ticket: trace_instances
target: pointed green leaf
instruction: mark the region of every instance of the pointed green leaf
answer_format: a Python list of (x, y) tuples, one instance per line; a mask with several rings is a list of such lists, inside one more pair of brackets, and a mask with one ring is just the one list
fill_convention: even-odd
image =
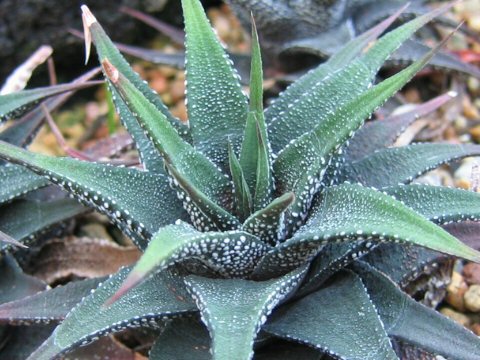
[(157, 94), (150, 88), (130, 66), (112, 42), (94, 16), (90, 11), (87, 6), (83, 5), (82, 7), (84, 26), (96, 47), (100, 63), (107, 57), (113, 65), (128, 78), (141, 93), (167, 118), (171, 125), (176, 127), (181, 135), (188, 139), (188, 128), (172, 116)]
[[(391, 25), (404, 9), (403, 7), (395, 14), (386, 19), (368, 31), (362, 34), (356, 38), (351, 40), (337, 52), (331, 56), (328, 60), (290, 85), (267, 109), (265, 113), (267, 124), (273, 121), (277, 121), (288, 109), (291, 103), (303, 96), (307, 95), (309, 90), (318, 82), (324, 80), (329, 75), (339, 70), (350, 63), (355, 59), (368, 44), (374, 40), (386, 30)], [(281, 137), (281, 131), (279, 131)]]
[(241, 220), (246, 219), (251, 213), (253, 207), (251, 194), (243, 173), (242, 168), (231, 146), (229, 146), (229, 165), (234, 187), (235, 203), (236, 208), (236, 212), (239, 216)]
[[(179, 120), (174, 118), (170, 113), (159, 97), (133, 70), (106, 34), (91, 12), (85, 6), (81, 8), (84, 13), (84, 21), (89, 29), (97, 50), (100, 63), (106, 58), (129, 79), (129, 80), (153, 105), (160, 113), (164, 115), (169, 123), (178, 130), (180, 136), (189, 141), (189, 136), (188, 127), (184, 126)], [(110, 82), (107, 81), (109, 89), (112, 94), (112, 98), (117, 111), (119, 113), (121, 122), (131, 135), (135, 142), (142, 162), (147, 170), (156, 173), (163, 173), (163, 164), (162, 160), (158, 158), (155, 148), (146, 135), (143, 130)]]
[(136, 119), (115, 88), (107, 81), (109, 91), (112, 95), (112, 100), (122, 124), (131, 136), (135, 144), (139, 154), (140, 160), (146, 170), (152, 173), (158, 173), (163, 174), (165, 173), (164, 169), (163, 160), (159, 155), (154, 145), (148, 138), (144, 131), (138, 123)]
[(442, 226), (445, 230), (462, 241), (462, 242), (471, 247), (477, 250), (480, 250), (480, 222), (466, 221), (459, 223), (452, 223)]
[(263, 118), (263, 73), (261, 52), (256, 25), (252, 16), (251, 23), (252, 21), (251, 60), (250, 87), (250, 97), (249, 110), (254, 112), (261, 117), (260, 121), (260, 125), (262, 129), (262, 134), (265, 130), (265, 126)]
[[(410, 21), (383, 36), (364, 54), (340, 70), (327, 77), (326, 74), (331, 74), (330, 69), (324, 75), (320, 70), (321, 78), (314, 72), (305, 76), (315, 78), (315, 81), (302, 81), (296, 86), (301, 88), (295, 90), (294, 105), (284, 106), (280, 111), (276, 107), (276, 101), (266, 112), (269, 133), (273, 151), (277, 153), (286, 146), (289, 142), (305, 133), (310, 132), (312, 128), (320, 124), (331, 116), (332, 111), (350, 102), (367, 89), (373, 80), (377, 72), (386, 59), (406, 40), (410, 38), (414, 32), (436, 16), (447, 10), (452, 5), (447, 5), (425, 15)], [(289, 99), (288, 104), (294, 103)]]
[(381, 189), (416, 212), (422, 215), (431, 221), (439, 224), (443, 224), (454, 221), (477, 220), (480, 218), (480, 194), (473, 192), (460, 189), (433, 186), (417, 184), (390, 187)]
[(170, 322), (158, 338), (150, 350), (149, 357), (150, 360), (211, 360), (212, 356), (210, 352), (210, 339), (208, 331), (202, 323), (195, 319), (181, 319)]
[[(430, 65), (436, 69), (444, 70), (446, 72), (457, 72), (478, 78), (480, 78), (480, 70), (474, 64), (470, 64), (466, 61), (464, 61), (459, 57), (447, 51), (439, 51), (432, 60)], [(402, 46), (392, 55), (391, 59), (393, 63), (402, 64), (414, 61), (420, 57), (423, 52), (427, 51), (431, 48), (424, 43), (423, 43), (415, 39), (409, 39), (402, 44)]]
[(67, 84), (57, 85), (29, 90), (25, 90), (5, 95), (0, 95), (0, 121), (4, 121), (10, 118), (17, 118), (25, 113), (42, 100), (55, 95), (88, 87), (98, 84), (100, 82), (83, 82), (85, 83)]
[[(213, 359), (250, 360), (253, 355), (253, 343), (257, 333), (271, 311), (293, 291), (297, 288), (305, 272), (305, 268), (301, 268), (283, 277), (263, 282), (256, 282), (238, 279), (212, 279), (195, 276), (188, 276), (185, 280), (187, 288), (194, 298), (201, 313), (202, 320), (208, 327), (212, 340)], [(226, 306), (226, 304), (235, 304), (235, 306)]]
[[(0, 213), (0, 229), (11, 237), (25, 245), (30, 244), (39, 235), (53, 225), (70, 219), (87, 211), (85, 207), (70, 199), (57, 199), (49, 201), (39, 201), (20, 199), (9, 204), (2, 206)], [(9, 248), (12, 245), (6, 244), (2, 244), (1, 249)]]
[(333, 242), (344, 241), (367, 240), (367, 248), (373, 245), (372, 241), (378, 241), (407, 242), (473, 261), (480, 262), (480, 253), (468, 247), (439, 227), (391, 197), (380, 192), (357, 185), (345, 184), (329, 188), (324, 193), (321, 199), (311, 212), (310, 217), (306, 224), (296, 232), (294, 236), (269, 252), (262, 260), (255, 271), (257, 275), (279, 266), (283, 267), (285, 271), (304, 262), (316, 254), (322, 245)]
[(35, 277), (25, 274), (13, 256), (7, 254), (2, 256), (0, 260), (0, 272), (2, 275), (0, 278), (0, 304), (6, 303), (27, 297), (42, 291), (46, 289), (47, 285)]
[(271, 174), (269, 149), (259, 124), (257, 120), (256, 126), (256, 130), (258, 141), (257, 167), (254, 200), (254, 210), (259, 210), (264, 208), (271, 200), (271, 196), (273, 191), (272, 174)]
[(190, 183), (214, 202), (221, 206), (229, 206), (230, 182), (213, 163), (181, 138), (176, 130), (154, 106), (135, 86), (106, 59), (101, 63), (107, 76), (143, 129), (166, 163), (173, 167)]
[(167, 177), (160, 174), (153, 175), (139, 170), (86, 162), (68, 158), (57, 158), (28, 152), (5, 143), (0, 143), (0, 156), (10, 161), (18, 163), (46, 177), (52, 182), (62, 187), (80, 201), (87, 203), (108, 216), (128, 234), (134, 237), (140, 247), (145, 248), (147, 239), (162, 226), (168, 224), (185, 217), (184, 211), (180, 206), (173, 191), (169, 187)]
[(259, 349), (255, 349), (255, 360), (276, 360), (280, 359), (285, 360), (326, 360), (329, 358), (325, 358), (322, 352), (316, 349), (300, 344), (289, 341), (282, 341), (278, 339), (271, 344), (266, 346)]
[(425, 349), (432, 353), (441, 355), (451, 359), (468, 360), (477, 358), (480, 354), (480, 341), (478, 337), (460, 325), (433, 310), (418, 303), (405, 294), (392, 282), (387, 278), (367, 265), (355, 265), (355, 271), (359, 273), (368, 290), (370, 297), (375, 305), (389, 335), (395, 338)]
[(337, 357), (344, 360), (363, 359), (378, 360), (397, 359), (383, 325), (359, 277), (351, 272), (343, 272), (336, 276), (335, 281), (318, 291), (294, 303), (275, 315), (262, 329), (272, 334), (313, 346)]
[(29, 248), (9, 235), (1, 231), (0, 232), (0, 242), (2, 242), (6, 244), (15, 246), (23, 248)]
[(344, 180), (352, 182), (358, 182), (364, 185), (379, 188), (411, 182), (415, 178), (432, 169), (454, 160), (470, 156), (480, 155), (480, 146), (468, 144), (464, 145), (444, 144), (434, 144), (426, 143), (424, 144), (417, 144), (394, 148), (389, 148), (378, 151), (358, 161), (349, 164), (345, 167), (342, 175)]
[(49, 337), (55, 328), (55, 324), (46, 325), (44, 324), (40, 324), (36, 325), (7, 327), (8, 335), (8, 340), (5, 345), (0, 351), (0, 358), (12, 360), (24, 360)]
[(383, 120), (379, 120), (370, 122), (361, 127), (352, 139), (350, 140), (345, 152), (345, 156), (348, 162), (359, 160), (364, 157), (373, 153), (379, 149), (392, 145), (395, 141), (408, 126), (420, 117), (427, 115), (435, 110), (447, 102), (455, 96), (455, 92), (448, 92), (422, 104), (416, 105), (413, 109), (397, 115), (390, 116)]
[(254, 194), (254, 209), (258, 210), (264, 207), (270, 200), (271, 185), (270, 162), (270, 152), (263, 110), (263, 73), (260, 47), (255, 25), (252, 17), (252, 42), (251, 51), (252, 55), (250, 81), (250, 106), (244, 133), (240, 156), (240, 162), (248, 185), (252, 194)]
[(258, 114), (253, 111), (249, 111), (247, 117), (243, 139), (240, 155), (240, 162), (243, 173), (251, 194), (255, 194), (256, 183), (257, 179), (258, 161), (259, 147), (257, 131)]
[(63, 320), (70, 310), (85, 297), (89, 295), (92, 289), (96, 288), (103, 279), (96, 278), (71, 282), (63, 286), (59, 286), (52, 289), (48, 289), (39, 293), (0, 305), (0, 322), (13, 323), (17, 325), (22, 324), (28, 324)]
[(47, 360), (65, 353), (75, 347), (86, 344), (110, 333), (120, 331), (127, 328), (143, 326), (156, 326), (158, 320), (184, 315), (189, 315), (197, 311), (191, 302), (181, 279), (165, 272), (152, 277), (136, 288), (110, 307), (103, 307), (104, 302), (110, 297), (124, 280), (129, 272), (129, 268), (125, 268), (103, 283), (72, 310), (47, 341), (28, 358), (32, 360)]
[(361, 257), (369, 251), (365, 241), (356, 242), (334, 243), (327, 244), (323, 247), (310, 265), (309, 271), (300, 289), (296, 292), (295, 297), (299, 297), (317, 290), (329, 278), (335, 273), (344, 268), (350, 263), (356, 259)]
[(216, 164), (227, 168), (227, 146), (230, 140), (236, 152), (239, 150), (242, 132), (245, 126), (247, 114), (247, 100), (241, 88), (236, 71), (232, 67), (232, 63), (212, 29), (199, 0), (183, 0), (182, 3), (185, 22), (186, 40), (186, 56), (187, 106), (192, 136), (196, 148), (207, 156)]
[[(45, 113), (41, 108), (37, 107), (25, 115), (20, 119), (15, 121), (12, 125), (5, 129), (4, 128), (0, 134), (0, 140), (22, 147), (28, 146), (41, 126), (45, 117)], [(43, 101), (42, 104), (51, 112), (61, 105), (76, 92), (74, 91), (70, 91), (53, 96)], [(94, 68), (71, 82), (71, 85), (84, 83), (92, 78), (99, 73), (100, 68)]]
[(187, 223), (178, 222), (174, 225), (170, 225), (161, 229), (153, 237), (144, 253), (122, 286), (108, 302), (110, 305), (131, 289), (140, 283), (151, 274), (159, 272), (177, 263), (191, 259), (197, 259), (219, 274), (226, 277), (244, 277), (250, 273), (260, 258), (271, 248), (252, 235), (241, 231), (215, 232), (200, 232)]
[(290, 231), (302, 223), (310, 206), (313, 196), (322, 186), (323, 177), (333, 155), (339, 152), (340, 146), (345, 143), (371, 114), (377, 108), (401, 88), (426, 64), (433, 54), (432, 52), (425, 55), (422, 59), (395, 75), (368, 90), (337, 110), (327, 115), (325, 119), (310, 132), (289, 143), (279, 154), (273, 165), (274, 172), (280, 180), (277, 185), (279, 192), (293, 191), (296, 196), (296, 203), (292, 205), (287, 220), (287, 226)]
[(274, 245), (283, 239), (283, 226), (284, 214), (286, 210), (294, 201), (295, 197), (293, 193), (287, 193), (274, 200), (264, 208), (251, 215), (244, 223), (242, 228), (246, 231), (258, 237), (267, 243)]
[(190, 215), (191, 223), (195, 224), (196, 228), (202, 231), (219, 230), (227, 231), (241, 227), (238, 219), (211, 200), (203, 193), (199, 190), (185, 177), (174, 167), (166, 163), (167, 172), (174, 178), (174, 183), (177, 187), (177, 192), (178, 196), (183, 202), (183, 206), (186, 211)]
[(2, 182), (2, 186), (0, 189), (0, 204), (2, 204), (31, 191), (45, 186), (49, 183), (47, 179), (39, 176), (24, 167), (17, 165), (0, 166), (0, 178)]
[(448, 256), (435, 251), (411, 245), (390, 243), (385, 243), (377, 246), (362, 258), (362, 261), (367, 263), (388, 276), (392, 280), (402, 288), (406, 289), (412, 282), (417, 288), (419, 284), (417, 280), (420, 276), (427, 276), (431, 282), (435, 281), (436, 288), (449, 285), (447, 283), (450, 279), (450, 274), (442, 279), (435, 279), (434, 273), (437, 272), (443, 273), (453, 269), (448, 264), (453, 261)]

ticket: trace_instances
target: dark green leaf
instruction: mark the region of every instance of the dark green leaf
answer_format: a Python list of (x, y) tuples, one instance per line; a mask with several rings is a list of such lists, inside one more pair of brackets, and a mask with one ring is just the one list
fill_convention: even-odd
[(106, 300), (111, 297), (120, 284), (124, 281), (130, 269), (125, 268), (102, 284), (71, 311), (47, 341), (29, 357), (29, 359), (42, 360), (49, 360), (66, 352), (75, 347), (86, 344), (112, 332), (117, 332), (129, 327), (150, 326), (156, 327), (157, 320), (195, 313), (196, 309), (189, 299), (181, 279), (167, 273), (156, 275), (131, 291), (116, 303), (107, 308), (102, 306)]
[(11, 360), (24, 360), (49, 337), (55, 328), (55, 324), (51, 324), (47, 325), (43, 324), (33, 324), (26, 326), (15, 326), (7, 327), (6, 332), (8, 333), (8, 337), (5, 346), (0, 349), (0, 358)]
[[(409, 22), (388, 33), (381, 38), (369, 49), (367, 53), (360, 56), (354, 54), (359, 58), (351, 62), (351, 57), (347, 66), (340, 60), (341, 66), (337, 65), (333, 68), (336, 72), (329, 68), (323, 70), (319, 69), (309, 74), (305, 75), (308, 80), (300, 80), (293, 92), (294, 98), (285, 95), (281, 96), (266, 112), (269, 133), (273, 151), (277, 153), (293, 140), (306, 133), (310, 132), (312, 128), (320, 124), (331, 116), (332, 111), (347, 104), (367, 89), (373, 80), (377, 72), (386, 59), (406, 40), (411, 37), (413, 33), (430, 20), (448, 9), (450, 4)], [(342, 54), (341, 59), (346, 55)]]
[(178, 132), (142, 93), (121, 73), (106, 58), (102, 64), (106, 75), (123, 99), (150, 140), (163, 158), (166, 164), (176, 169), (185, 180), (220, 206), (227, 206), (231, 190), (229, 181), (221, 171), (207, 158), (179, 136)]
[[(386, 275), (397, 284), (412, 295), (423, 290), (430, 290), (424, 294), (424, 300), (435, 306), (438, 304), (437, 296), (441, 296), (442, 292), (440, 290), (448, 285), (452, 268), (453, 260), (448, 256), (435, 251), (415, 246), (409, 246), (405, 244), (399, 244), (390, 243), (379, 245), (362, 258), (362, 261), (366, 262)], [(421, 280), (426, 277), (426, 281)]]
[[(126, 76), (128, 80), (134, 84), (137, 89), (166, 117), (172, 125), (176, 127), (181, 135), (188, 139), (188, 128), (172, 116), (165, 105), (162, 102), (160, 98), (133, 70), (112, 42), (96, 19), (90, 11), (87, 6), (83, 5), (82, 8), (84, 25), (85, 29), (89, 32), (88, 36), (90, 36), (94, 43), (98, 54), (100, 64), (107, 57), (115, 67)], [(90, 50), (88, 46), (87, 51), (87, 55)]]
[(166, 329), (162, 333), (154, 344), (149, 354), (149, 360), (211, 360), (212, 356), (210, 352), (210, 339), (208, 331), (203, 324), (195, 319), (179, 319), (168, 324)]
[[(177, 187), (178, 196), (183, 202), (183, 206), (189, 215), (192, 223), (201, 231), (220, 230), (226, 231), (239, 228), (240, 224), (237, 218), (210, 199), (208, 196), (203, 193), (174, 167), (166, 163), (166, 167), (169, 173), (174, 178), (174, 183)], [(218, 193), (217, 196), (225, 195)]]
[(430, 52), (419, 61), (413, 64), (399, 73), (385, 80), (381, 83), (369, 89), (329, 114), (310, 132), (303, 135), (287, 145), (279, 154), (273, 165), (274, 172), (280, 180), (277, 185), (279, 192), (293, 191), (296, 196), (296, 202), (291, 206), (287, 220), (287, 226), (290, 231), (294, 230), (305, 218), (313, 196), (322, 186), (323, 176), (335, 153), (339, 153), (343, 144), (349, 139), (371, 113), (404, 85), (426, 64), (434, 53)]
[[(57, 199), (49, 201), (38, 201), (21, 199), (3, 206), (0, 213), (0, 229), (11, 237), (27, 246), (33, 240), (43, 231), (47, 230), (50, 226), (69, 219), (88, 210), (72, 199)], [(2, 250), (11, 246), (7, 244), (2, 246)]]
[(85, 297), (89, 295), (92, 289), (95, 289), (103, 279), (89, 279), (79, 281), (71, 282), (65, 285), (43, 291), (30, 296), (20, 298), (17, 300), (0, 305), (0, 322), (5, 322), (17, 324), (26, 324), (55, 321), (63, 320), (70, 310)]
[(451, 359), (466, 360), (476, 359), (480, 354), (480, 339), (460, 325), (438, 313), (434, 310), (417, 303), (397, 288), (395, 284), (387, 278), (367, 265), (358, 264), (354, 269), (359, 273), (367, 288), (369, 295), (376, 307), (389, 335), (401, 340), (425, 349), (435, 354), (439, 354)]
[(161, 227), (185, 216), (184, 210), (180, 207), (174, 193), (169, 186), (167, 178), (159, 174), (152, 174), (138, 170), (87, 162), (66, 158), (56, 158), (38, 154), (30, 153), (5, 143), (0, 143), (0, 152), (2, 157), (21, 164), (36, 172), (45, 176), (52, 182), (59, 185), (75, 197), (106, 214), (128, 234), (134, 236), (142, 248), (146, 247), (145, 239), (149, 237)]
[(356, 259), (361, 257), (370, 250), (366, 247), (367, 242), (361, 241), (356, 242), (334, 243), (328, 244), (321, 248), (318, 254), (310, 265), (309, 271), (299, 290), (295, 295), (297, 297), (310, 293), (318, 289), (329, 278), (340, 269), (344, 268), (350, 263)]
[(16, 118), (22, 115), (29, 110), (40, 101), (49, 97), (60, 94), (65, 92), (72, 91), (98, 84), (98, 82), (83, 82), (85, 83), (65, 84), (22, 91), (0, 96), (0, 121), (4, 121), (10, 118)]
[(228, 169), (227, 146), (231, 141), (235, 151), (238, 152), (247, 116), (247, 100), (241, 88), (236, 71), (232, 67), (232, 63), (213, 31), (199, 0), (183, 0), (182, 3), (185, 22), (186, 40), (186, 51), (187, 106), (192, 134), (195, 146), (215, 163)]
[(29, 296), (42, 291), (46, 289), (47, 285), (38, 279), (24, 273), (14, 258), (10, 255), (4, 255), (0, 260), (0, 272), (2, 275), (0, 278), (0, 304), (2, 304)]
[(296, 232), (294, 236), (269, 252), (262, 260), (254, 272), (258, 275), (268, 273), (280, 267), (286, 271), (290, 268), (302, 263), (316, 254), (323, 244), (341, 241), (367, 240), (366, 247), (371, 247), (375, 241), (407, 242), (475, 261), (480, 261), (480, 254), (462, 243), (439, 227), (391, 197), (380, 192), (357, 185), (345, 184), (328, 188), (311, 212), (310, 217), (306, 224)]
[(329, 353), (341, 359), (372, 359), (384, 360), (397, 358), (391, 347), (390, 341), (379, 317), (359, 277), (349, 272), (338, 274), (335, 280), (322, 289), (280, 310), (273, 317), (263, 328), (267, 332), (282, 337), (310, 345)]
[[(0, 134), (0, 140), (10, 143), (17, 146), (24, 147), (29, 144), (43, 123), (45, 116), (44, 111), (37, 107), (28, 113), (20, 119), (15, 121), (12, 125), (5, 129)], [(42, 102), (42, 103), (50, 112), (56, 109), (75, 93), (74, 91), (70, 91), (49, 98)], [(72, 81), (72, 85), (75, 84), (84, 83), (99, 73), (100, 68), (94, 68)]]
[(257, 147), (257, 164), (255, 188), (254, 199), (253, 198), (254, 206), (254, 210), (259, 210), (265, 208), (271, 200), (273, 189), (273, 183), (271, 169), (269, 148), (263, 130), (263, 134), (259, 120), (256, 123)]
[[(211, 279), (194, 276), (188, 276), (184, 281), (200, 309), (203, 322), (207, 325), (212, 339), (212, 351), (214, 359), (249, 360), (253, 355), (253, 343), (257, 333), (274, 307), (284, 300), (290, 293), (296, 289), (303, 277), (306, 268), (302, 268), (283, 277), (263, 282), (256, 282), (238, 279)], [(226, 306), (226, 304), (235, 304), (235, 306)]]
[(401, 183), (407, 183), (426, 172), (441, 165), (464, 157), (480, 155), (480, 146), (476, 145), (430, 144), (426, 143), (424, 144), (417, 144), (395, 148), (391, 148), (380, 150), (358, 161), (349, 164), (344, 168), (343, 175), (344, 180), (354, 182), (359, 182), (366, 186), (372, 186), (378, 188), (397, 185)]
[(478, 220), (480, 217), (480, 194), (473, 192), (460, 189), (415, 184), (403, 185), (390, 187), (381, 189), (416, 212), (422, 215), (431, 221), (441, 224), (469, 220)]
[(177, 263), (191, 259), (197, 259), (213, 270), (226, 277), (243, 277), (251, 273), (255, 265), (270, 247), (262, 242), (253, 235), (240, 231), (216, 232), (200, 232), (187, 223), (178, 222), (174, 225), (170, 225), (162, 228), (154, 235), (146, 250), (122, 286), (107, 303), (112, 303), (153, 273), (159, 272)]
[(2, 186), (0, 189), (0, 204), (2, 204), (38, 188), (43, 187), (49, 184), (48, 180), (32, 172), (24, 167), (17, 165), (0, 166), (0, 178), (2, 181)]
[(386, 119), (369, 122), (359, 129), (355, 136), (350, 140), (345, 152), (345, 156), (348, 162), (359, 160), (364, 157), (373, 153), (379, 149), (392, 145), (395, 141), (408, 126), (420, 117), (427, 115), (454, 97), (454, 93), (449, 93), (441, 95), (427, 102), (416, 106), (412, 109), (400, 114), (387, 117)]
[[(480, 79), (480, 71), (478, 67), (461, 60), (460, 58), (446, 51), (441, 51), (434, 56), (430, 64), (433, 68), (463, 73)], [(392, 62), (397, 63), (408, 63), (417, 59), (426, 51), (427, 51), (431, 48), (420, 41), (412, 39), (407, 39), (402, 45), (391, 57)]]
[[(374, 40), (392, 24), (396, 17), (400, 16), (401, 10), (399, 12), (380, 23), (375, 27), (356, 38), (350, 41), (342, 48), (337, 52), (331, 56), (329, 60), (319, 66), (314, 70), (297, 80), (284, 91), (267, 109), (265, 113), (267, 124), (273, 121), (278, 121), (288, 110), (290, 104), (301, 97), (306, 95), (317, 82), (325, 80), (328, 75), (337, 71), (348, 64), (358, 56), (361, 52), (370, 42)], [(284, 136), (290, 139), (295, 137), (279, 132), (279, 136)], [(279, 145), (277, 151), (283, 147)], [(287, 139), (282, 142), (288, 143)], [(307, 128), (304, 132), (311, 130)]]
[(283, 238), (283, 228), (284, 214), (286, 210), (293, 202), (295, 198), (294, 193), (287, 193), (274, 200), (264, 208), (256, 212), (247, 218), (242, 228), (248, 232), (258, 237), (269, 244), (274, 245)]
[(108, 82), (108, 88), (112, 95), (112, 99), (122, 124), (131, 136), (134, 141), (140, 157), (140, 160), (146, 170), (153, 173), (165, 174), (163, 160), (159, 155), (154, 145), (148, 138), (144, 131), (138, 123), (136, 119), (115, 88)]
[(229, 165), (234, 187), (234, 191), (236, 211), (239, 217), (242, 221), (248, 217), (251, 213), (253, 206), (252, 201), (252, 197), (241, 166), (231, 146), (229, 146)]

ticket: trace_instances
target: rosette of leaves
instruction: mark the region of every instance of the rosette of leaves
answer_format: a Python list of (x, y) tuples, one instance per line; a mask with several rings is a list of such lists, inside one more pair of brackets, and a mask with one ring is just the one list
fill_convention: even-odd
[[(447, 8), (440, 9), (411, 21), (388, 33), (364, 50), (390, 23), (384, 22), (349, 43), (330, 60), (294, 83), (267, 109), (263, 110), (260, 50), (255, 29), (253, 33), (250, 96), (244, 94), (227, 55), (217, 39), (198, 0), (182, 0), (186, 29), (188, 126), (174, 120), (156, 94), (136, 75), (117, 51), (89, 9), (83, 6), (87, 45), (93, 40), (118, 112), (137, 145), (143, 166), (142, 170), (35, 154), (2, 142), (0, 148), (1, 158), (28, 168), (69, 192), (73, 197), (109, 216), (145, 252), (137, 264), (111, 276), (69, 311), (56, 315), (56, 320), (64, 319), (51, 335), (29, 358), (52, 359), (115, 331), (142, 326), (163, 329), (149, 355), (153, 359), (209, 359), (291, 358), (398, 359), (391, 341), (400, 341), (433, 353), (458, 359), (473, 359), (480, 354), (479, 338), (445, 317), (411, 299), (370, 259), (369, 263), (356, 260), (381, 243), (401, 244), (390, 255), (395, 266), (408, 244), (479, 262), (479, 255), (436, 224), (478, 218), (480, 199), (474, 192), (409, 184), (416, 176), (443, 163), (466, 156), (480, 154), (480, 147), (443, 144), (421, 144), (395, 148), (386, 147), (404, 125), (361, 128), (365, 119), (416, 74), (433, 55), (433, 51), (399, 73), (372, 87), (376, 73), (388, 56), (423, 25)], [(60, 296), (47, 291), (0, 308), (3, 319), (49, 319), (41, 305)]]

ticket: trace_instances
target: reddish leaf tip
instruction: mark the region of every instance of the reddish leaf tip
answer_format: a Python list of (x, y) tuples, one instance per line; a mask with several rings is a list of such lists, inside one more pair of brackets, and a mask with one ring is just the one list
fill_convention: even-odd
[(109, 79), (111, 81), (115, 84), (118, 82), (119, 76), (119, 72), (115, 66), (107, 59), (103, 59), (102, 62), (102, 66), (106, 75)]
[(132, 271), (125, 280), (115, 294), (105, 301), (105, 303), (101, 307), (106, 308), (110, 306), (117, 301), (122, 297), (130, 290), (141, 282), (144, 278), (140, 273)]

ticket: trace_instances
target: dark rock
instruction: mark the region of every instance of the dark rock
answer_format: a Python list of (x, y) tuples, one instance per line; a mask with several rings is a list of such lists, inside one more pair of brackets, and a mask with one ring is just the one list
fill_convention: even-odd
[[(87, 4), (104, 27), (113, 40), (131, 44), (142, 44), (156, 35), (156, 31), (120, 12), (119, 8), (124, 5), (153, 15), (178, 26), (182, 27), (182, 15), (180, 1), (176, 0), (78, 0), (62, 1), (40, 0), (1, 0), (0, 5), (0, 56), (0, 84), (4, 82), (7, 76), (34, 51), (41, 45), (48, 44), (54, 48), (53, 56), (59, 75), (68, 78), (88, 69), (83, 67), (84, 57), (83, 42), (68, 32), (69, 28), (82, 30), (80, 5)], [(209, 6), (219, 1), (203, 1)], [(94, 66), (97, 62), (91, 61), (90, 67)]]

